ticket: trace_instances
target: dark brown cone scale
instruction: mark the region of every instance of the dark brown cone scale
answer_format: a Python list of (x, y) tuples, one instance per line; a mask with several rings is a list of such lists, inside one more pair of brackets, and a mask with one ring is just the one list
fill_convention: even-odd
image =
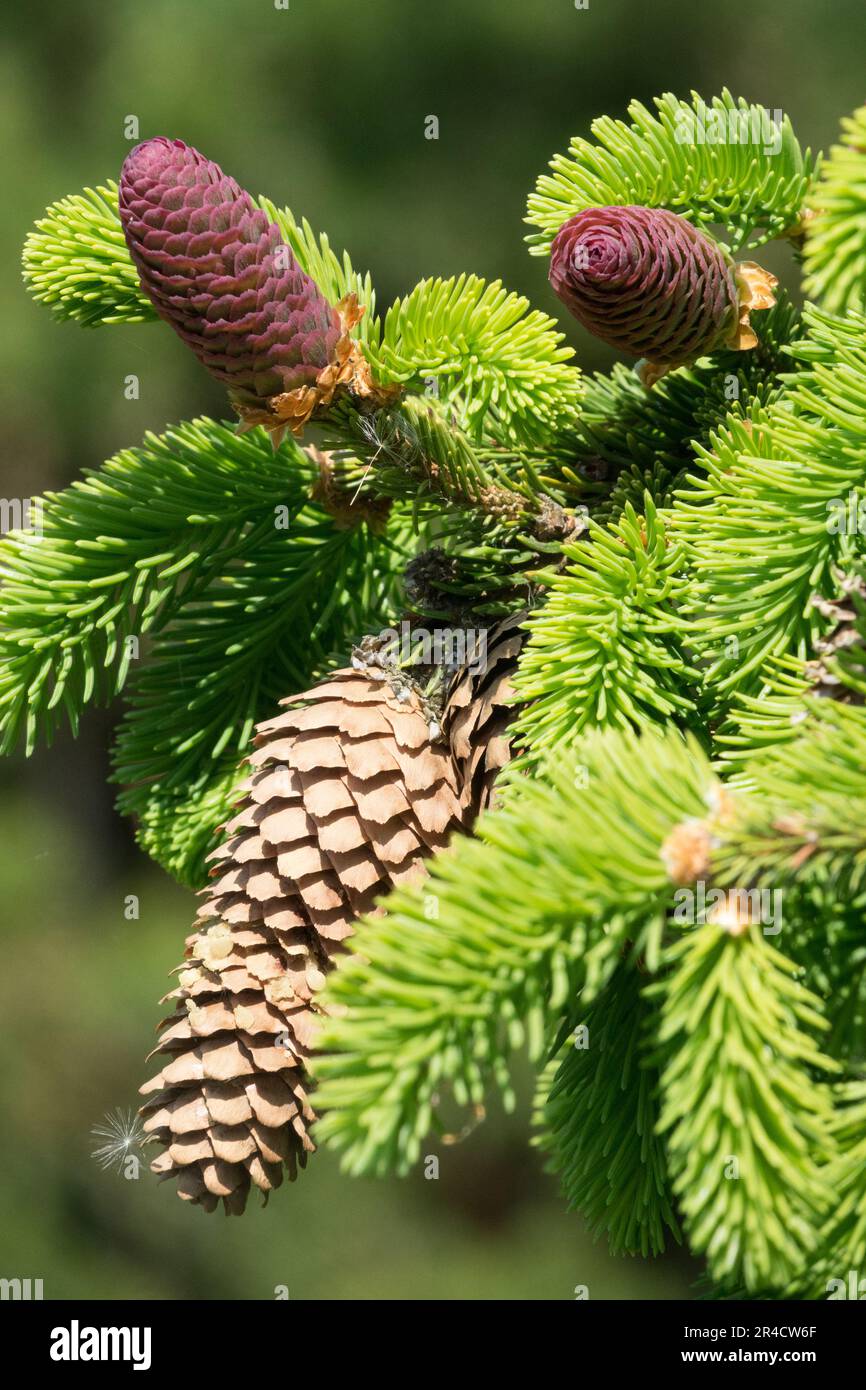
[(416, 693), (400, 699), (387, 681), (368, 670), (342, 669), (311, 690), (284, 702), (285, 710), (258, 727), (241, 806), (226, 828), (228, 837), (215, 855), (215, 879), (206, 892), (172, 998), (176, 1010), (162, 1025), (157, 1049), (162, 1070), (143, 1087), (145, 1128), (163, 1150), (151, 1167), (164, 1178), (176, 1178), (178, 1195), (212, 1211), (222, 1198), (227, 1213), (243, 1212), (251, 1185), (267, 1194), (302, 1167), (314, 1146), (309, 1131), (315, 1116), (307, 1097), (306, 1059), (316, 1046), (317, 992), (352, 931), (352, 922), (394, 885), (424, 873), (423, 860), (444, 846), (453, 829), (468, 830), (479, 810), (489, 804), (496, 774), (507, 761), (510, 682), (522, 638), (514, 618), (490, 633), (485, 669), (456, 676), (443, 717), (443, 737), (431, 741), (429, 720)]

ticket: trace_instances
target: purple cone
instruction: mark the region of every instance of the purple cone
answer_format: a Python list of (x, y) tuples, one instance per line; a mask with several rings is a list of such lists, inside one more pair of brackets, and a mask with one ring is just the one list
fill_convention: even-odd
[(182, 142), (160, 137), (139, 144), (125, 159), (120, 178), (119, 211), (128, 246), (144, 290), (156, 308), (214, 376), (244, 395), (262, 398), (314, 383), (320, 371), (332, 360), (341, 331), (338, 315), (299, 266), (275, 225), (244, 190), (215, 164)]
[(717, 244), (682, 217), (668, 211), (637, 206), (611, 206), (584, 210), (560, 227), (552, 246), (549, 278), (554, 291), (579, 322), (600, 339), (625, 353), (661, 364), (686, 363), (721, 346), (734, 332), (738, 318), (738, 296), (732, 264)]

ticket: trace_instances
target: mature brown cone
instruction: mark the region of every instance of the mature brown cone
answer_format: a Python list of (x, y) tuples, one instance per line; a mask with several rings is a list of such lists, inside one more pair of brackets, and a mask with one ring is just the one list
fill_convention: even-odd
[(242, 804), (227, 828), (229, 837), (213, 857), (219, 861), (180, 969), (174, 1014), (160, 1026), (160, 1073), (143, 1087), (145, 1129), (164, 1149), (151, 1168), (164, 1177), (176, 1177), (179, 1196), (213, 1210), (222, 1198), (227, 1213), (243, 1212), (251, 1183), (267, 1194), (282, 1181), (284, 1167), (292, 1179), (314, 1147), (308, 1130), (315, 1117), (306, 1094), (305, 1059), (316, 1046), (317, 991), (352, 930), (352, 922), (393, 885), (423, 872), (423, 859), (443, 846), (454, 828), (466, 829), (491, 798), (495, 776), (509, 758), (510, 679), (522, 641), (517, 616), (491, 632), (485, 661), (475, 673), (468, 666), (454, 675), (438, 729), (415, 687), (374, 664), (341, 669), (310, 691), (284, 701), (285, 711), (258, 727)]
[(862, 665), (861, 652), (855, 650), (863, 645), (860, 630), (862, 623), (862, 613), (866, 608), (866, 585), (858, 576), (852, 575), (841, 581), (839, 597), (829, 600), (813, 597), (813, 606), (834, 625), (814, 645), (816, 656), (805, 664), (806, 674), (811, 683), (810, 694), (835, 700), (840, 703), (861, 705), (864, 697), (842, 679), (837, 668), (838, 659), (848, 653), (857, 657), (857, 664)]

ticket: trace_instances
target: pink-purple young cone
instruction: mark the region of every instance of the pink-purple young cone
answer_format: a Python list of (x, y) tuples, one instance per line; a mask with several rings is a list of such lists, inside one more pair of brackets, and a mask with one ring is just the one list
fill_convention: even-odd
[(738, 293), (733, 264), (717, 243), (682, 217), (666, 210), (634, 206), (614, 206), (586, 209), (562, 225), (552, 244), (549, 278), (554, 291), (578, 321), (602, 341), (628, 354), (661, 364), (686, 363), (727, 343), (736, 332), (738, 317)]
[(128, 247), (146, 293), (161, 317), (167, 321), (213, 375), (243, 397), (261, 399), (315, 383), (320, 372), (331, 362), (342, 331), (339, 316), (298, 264), (277, 227), (242, 188), (217, 165), (181, 141), (160, 137), (140, 143), (125, 159), (120, 178), (119, 212)]

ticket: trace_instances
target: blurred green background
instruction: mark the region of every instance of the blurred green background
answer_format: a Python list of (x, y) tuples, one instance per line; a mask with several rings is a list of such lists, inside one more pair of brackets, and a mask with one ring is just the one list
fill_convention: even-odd
[[(722, 87), (789, 114), (803, 143), (826, 149), (843, 114), (863, 102), (864, 0), (731, 0), (719, 7), (668, 0), (591, 0), (586, 10), (567, 0), (290, 0), (285, 10), (271, 0), (73, 0), (7, 15), (0, 64), (0, 118), (6, 161), (1, 216), (3, 496), (20, 498), (63, 484), (152, 428), (201, 412), (226, 413), (222, 394), (173, 335), (159, 325), (90, 331), (59, 324), (26, 297), (19, 279), (19, 244), (47, 203), (116, 174), (127, 150), (125, 118), (138, 117), (141, 138), (166, 133), (197, 145), (252, 190), (289, 204), (372, 272), (382, 306), (426, 275), (469, 271), (498, 279), (555, 313), (542, 261), (528, 256), (522, 243), (525, 195), (549, 157), (600, 113), (622, 116), (629, 98), (697, 89), (708, 98)], [(509, 1121), (495, 1114), (460, 1147), (442, 1150), (440, 1180), (351, 1181), (321, 1154), (298, 1183), (237, 1222), (190, 1210), (147, 1176), (131, 1182), (93, 1162), (91, 1128), (116, 1107), (133, 1107), (168, 970), (178, 961), (194, 902), (139, 854), (105, 784), (113, 711), (95, 711), (77, 742), (0, 766), (0, 908), (2, 940), (0, 1276), (43, 1277), (46, 1297), (269, 1298), (284, 1284), (292, 1298), (570, 1299), (583, 1283), (594, 1299), (687, 1297), (697, 1270), (679, 1251), (656, 1262), (611, 1259), (588, 1238), (529, 1148), (527, 1106)], [(573, 325), (567, 329), (586, 367), (606, 365), (610, 358)], [(140, 920), (124, 920), (124, 898), (140, 895)], [(123, 396), (128, 372), (141, 378), (140, 400)], [(423, 138), (428, 115), (439, 117), (439, 140)]]

